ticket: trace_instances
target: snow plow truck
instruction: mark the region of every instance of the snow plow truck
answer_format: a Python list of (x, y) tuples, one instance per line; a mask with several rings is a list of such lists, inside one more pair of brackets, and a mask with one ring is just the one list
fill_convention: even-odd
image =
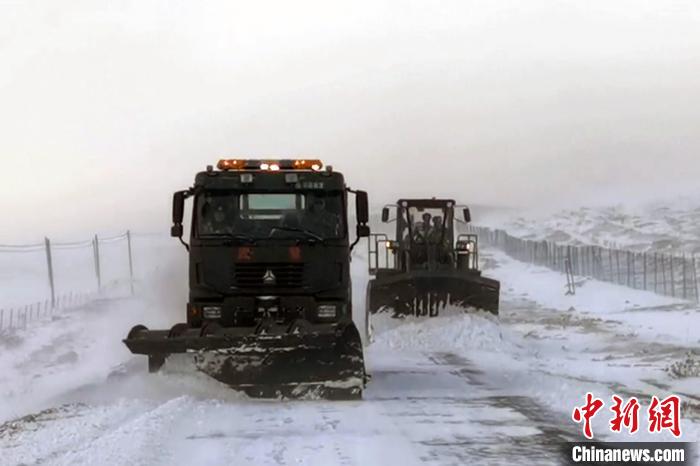
[[(382, 211), (382, 223), (396, 223), (394, 238), (390, 238), (386, 233), (376, 233), (370, 235), (368, 256), (370, 279), (367, 289), (367, 333), (371, 334), (370, 315), (385, 311), (397, 318), (408, 316), (438, 316), (441, 310), (449, 306), (467, 309), (480, 309), (498, 315), (500, 285), (498, 281), (483, 276), (479, 269), (478, 237), (474, 234), (456, 234), (456, 223), (467, 225), (471, 220), (470, 210), (463, 206), (456, 206), (454, 199), (401, 199), (394, 205), (384, 207)], [(454, 218), (457, 207), (461, 207), (461, 219)]]
[[(173, 353), (190, 353), (197, 369), (223, 383), (252, 397), (273, 398), (292, 398), (359, 399), (367, 380), (360, 335), (352, 320), (350, 253), (360, 238), (369, 236), (367, 193), (347, 188), (343, 175), (315, 160), (271, 160), (225, 159), (197, 174), (192, 188), (174, 193), (171, 236), (179, 238), (189, 253), (189, 301), (186, 307), (186, 320), (164, 330), (150, 330), (142, 325), (134, 326), (123, 341), (132, 353), (148, 356), (149, 372), (158, 371)], [(348, 201), (354, 194), (356, 225), (355, 238), (351, 245), (348, 224)], [(183, 240), (183, 216), (187, 197), (192, 199), (189, 241)]]

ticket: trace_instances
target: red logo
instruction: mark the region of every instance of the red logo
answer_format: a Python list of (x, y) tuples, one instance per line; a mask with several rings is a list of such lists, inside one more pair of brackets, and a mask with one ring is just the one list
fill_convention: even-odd
[(290, 260), (294, 262), (298, 262), (302, 260), (301, 248), (297, 246), (290, 246), (289, 249), (289, 256)]
[(252, 260), (252, 248), (246, 247), (242, 247), (237, 250), (237, 260), (240, 261), (248, 261)]
[(661, 401), (655, 396), (653, 396), (648, 410), (649, 422), (649, 433), (655, 433), (667, 429), (676, 437), (680, 437), (681, 432), (680, 425), (680, 398), (674, 394)]
[[(674, 394), (662, 400), (655, 396), (651, 397), (650, 405), (647, 411), (648, 417), (648, 432), (657, 433), (667, 429), (677, 438), (681, 436), (680, 419), (680, 398)], [(610, 409), (614, 416), (609, 423), (610, 430), (619, 434), (624, 427), (631, 435), (639, 430), (639, 420), (640, 404), (637, 398), (632, 397), (625, 403), (622, 397), (614, 394), (612, 398), (613, 404)], [(594, 397), (590, 392), (586, 394), (586, 403), (582, 406), (576, 406), (571, 416), (575, 423), (583, 423), (583, 433), (586, 438), (593, 439), (591, 421), (604, 405), (603, 400)]]
[(593, 438), (591, 423), (591, 420), (604, 405), (603, 400), (596, 398), (594, 398), (592, 393), (588, 392), (586, 395), (586, 403), (584, 406), (575, 408), (572, 414), (572, 419), (577, 423), (584, 422), (583, 433), (589, 439)]
[(612, 432), (621, 432), (621, 428), (624, 426), (631, 434), (637, 432), (639, 425), (639, 410), (640, 406), (638, 400), (633, 396), (623, 407), (623, 399), (616, 395), (612, 396), (614, 403), (611, 409), (615, 416), (610, 422), (610, 428)]

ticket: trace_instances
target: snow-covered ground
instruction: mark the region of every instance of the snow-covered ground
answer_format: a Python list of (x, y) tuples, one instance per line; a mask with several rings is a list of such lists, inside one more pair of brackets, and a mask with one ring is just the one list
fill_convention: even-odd
[[(361, 402), (265, 401), (247, 399), (175, 361), (161, 374), (147, 375), (143, 358), (132, 357), (119, 341), (134, 323), (143, 322), (152, 327), (167, 326), (181, 319), (185, 297), (183, 254), (166, 254), (162, 249), (149, 259), (154, 272), (142, 277), (137, 298), (96, 301), (0, 340), (0, 463), (9, 465), (30, 464), (243, 464), (339, 464), (358, 465), (403, 464), (560, 464), (557, 442), (581, 438), (581, 427), (571, 422), (571, 412), (589, 390), (608, 403), (613, 392), (626, 397), (636, 395), (645, 407), (650, 395), (680, 394), (683, 400), (683, 440), (697, 441), (700, 436), (700, 377), (674, 377), (666, 370), (674, 363), (685, 360), (688, 352), (700, 353), (700, 309), (694, 304), (590, 280), (577, 289), (576, 296), (564, 296), (565, 278), (557, 272), (516, 262), (497, 251), (484, 251), (485, 273), (502, 281), (501, 316), (451, 313), (429, 320), (390, 321), (383, 316), (373, 320), (374, 340), (364, 349), (371, 379)], [(362, 303), (367, 277), (363, 252), (358, 252), (353, 263), (355, 303)], [(594, 420), (595, 438), (617, 440), (625, 436), (609, 433), (607, 412)], [(669, 439), (671, 434), (638, 433), (633, 440)], [(358, 325), (364, 325), (364, 308), (356, 309)]]
[(534, 212), (510, 210), (491, 211), (486, 210), (476, 220), (480, 225), (504, 229), (513, 235), (528, 239), (552, 241), (565, 244), (583, 244), (630, 249), (637, 251), (652, 251), (681, 254), (700, 254), (700, 199), (686, 198), (679, 198), (671, 201), (648, 203), (637, 206), (621, 205), (614, 205), (606, 207), (586, 207), (563, 210), (556, 212)]

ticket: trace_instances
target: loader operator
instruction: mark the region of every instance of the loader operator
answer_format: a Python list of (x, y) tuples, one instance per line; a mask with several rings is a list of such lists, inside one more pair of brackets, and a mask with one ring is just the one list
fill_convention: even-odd
[(422, 216), (422, 222), (415, 225), (414, 238), (414, 242), (421, 243), (425, 243), (430, 235), (431, 227), (431, 214), (426, 212)]
[(427, 265), (429, 259), (428, 240), (431, 235), (432, 228), (431, 225), (431, 221), (432, 215), (427, 212), (422, 215), (422, 222), (415, 225), (415, 230), (413, 236), (413, 240), (414, 246), (411, 250), (411, 259), (413, 264), (418, 265)]
[(451, 255), (451, 246), (448, 239), (445, 234), (445, 230), (442, 217), (436, 215), (432, 217), (433, 225), (428, 236), (428, 242), (435, 251), (437, 261), (442, 264), (451, 263), (452, 256)]

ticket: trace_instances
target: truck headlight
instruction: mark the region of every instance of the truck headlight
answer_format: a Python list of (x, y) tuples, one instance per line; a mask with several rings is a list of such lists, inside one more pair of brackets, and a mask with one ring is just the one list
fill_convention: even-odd
[(202, 310), (204, 319), (220, 319), (222, 315), (222, 310), (221, 306), (214, 306), (208, 305), (210, 306), (203, 306)]
[(317, 313), (319, 318), (335, 318), (337, 314), (337, 308), (335, 304), (322, 304), (318, 306)]
[(456, 249), (459, 251), (465, 251), (470, 253), (475, 252), (476, 248), (476, 243), (472, 241), (461, 241), (456, 244)]
[(388, 240), (390, 241), (386, 241), (385, 245), (386, 249), (391, 250), (395, 250), (399, 248), (399, 243), (398, 241), (394, 241)]

